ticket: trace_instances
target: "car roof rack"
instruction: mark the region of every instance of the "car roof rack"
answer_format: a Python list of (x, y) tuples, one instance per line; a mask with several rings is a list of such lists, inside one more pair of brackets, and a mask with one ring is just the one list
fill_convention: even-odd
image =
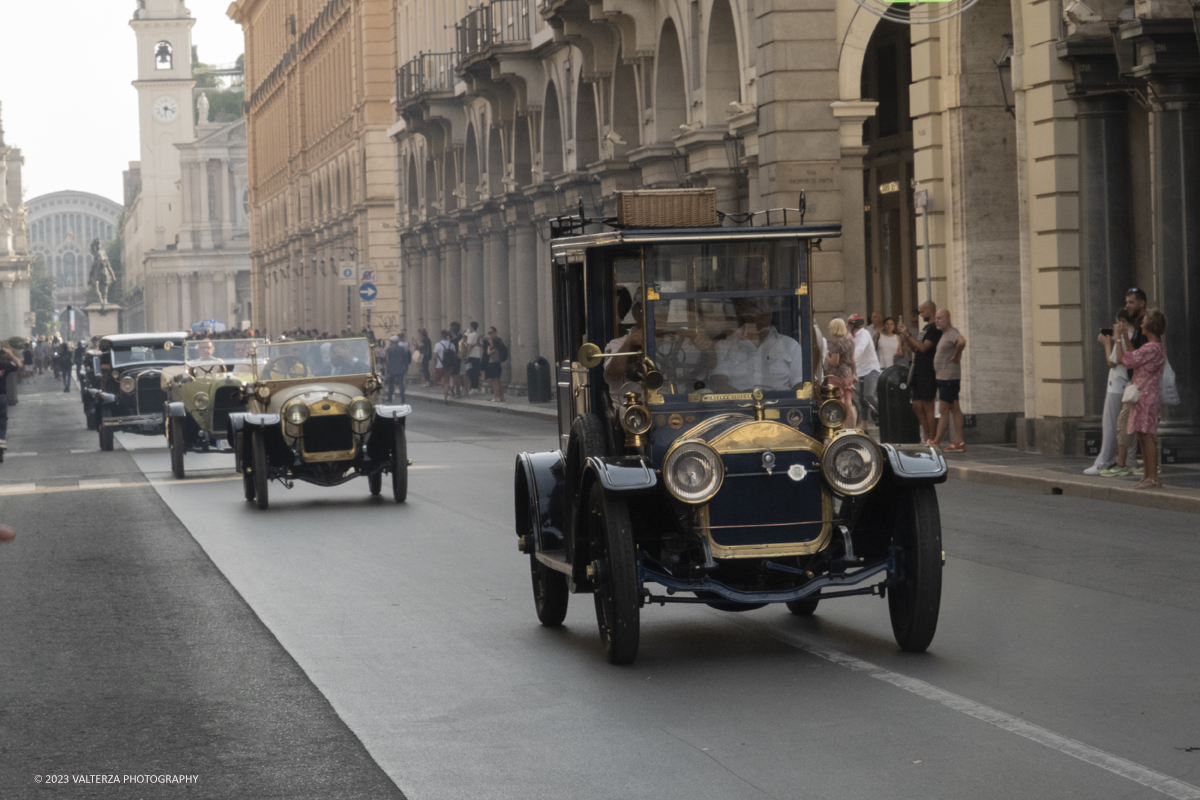
[(626, 230), (634, 228), (652, 228), (773, 227), (805, 224), (806, 206), (806, 193), (799, 191), (797, 208), (784, 207), (738, 213), (727, 213), (715, 209), (715, 189), (672, 189), (668, 190), (617, 191), (619, 214), (615, 217), (588, 217), (585, 212), (583, 198), (579, 200), (577, 214), (561, 215), (550, 220), (550, 239), (583, 236), (588, 226), (598, 225), (611, 230)]

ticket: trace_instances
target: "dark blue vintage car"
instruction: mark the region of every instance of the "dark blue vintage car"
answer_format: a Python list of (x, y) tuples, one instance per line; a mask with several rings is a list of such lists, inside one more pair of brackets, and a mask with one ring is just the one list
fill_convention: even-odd
[(832, 387), (815, 386), (809, 267), (813, 249), (841, 232), (833, 225), (720, 226), (674, 227), (639, 226), (638, 213), (660, 222), (652, 204), (680, 202), (669, 193), (645, 192), (638, 196), (641, 209), (586, 234), (583, 215), (558, 221), (552, 242), (559, 450), (519, 455), (515, 475), (515, 514), (519, 548), (529, 555), (536, 611), (543, 625), (561, 625), (571, 593), (592, 593), (603, 645), (611, 663), (630, 663), (638, 651), (640, 610), (649, 604), (700, 603), (735, 612), (783, 602), (794, 615), (811, 615), (821, 600), (867, 593), (887, 598), (896, 640), (905, 651), (922, 652), (931, 644), (938, 618), (943, 558), (935, 484), (945, 481), (946, 463), (933, 447), (879, 444), (860, 430), (843, 429), (846, 410)]
[(95, 420), (99, 435), (100, 450), (112, 451), (114, 432), (121, 431), (145, 435), (162, 435), (164, 428), (164, 410), (167, 397), (163, 371), (183, 364), (186, 332), (156, 333), (118, 334), (102, 337), (99, 343), (98, 367), (99, 374), (85, 390), (91, 399), (90, 404), (85, 401), (85, 408)]

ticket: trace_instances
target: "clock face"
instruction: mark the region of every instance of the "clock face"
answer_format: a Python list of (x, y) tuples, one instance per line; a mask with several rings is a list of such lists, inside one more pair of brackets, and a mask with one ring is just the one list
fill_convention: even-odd
[(154, 117), (161, 122), (169, 122), (174, 120), (178, 114), (179, 110), (179, 106), (177, 102), (174, 98), (167, 96), (158, 98), (154, 103), (153, 110)]

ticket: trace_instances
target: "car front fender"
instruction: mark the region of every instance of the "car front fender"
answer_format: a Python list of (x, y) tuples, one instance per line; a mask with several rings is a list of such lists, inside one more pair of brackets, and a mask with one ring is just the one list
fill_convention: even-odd
[(947, 479), (947, 465), (944, 457), (937, 447), (913, 444), (900, 445), (887, 443), (879, 445), (887, 456), (887, 469), (895, 481), (905, 484), (941, 484)]
[(584, 484), (588, 483), (586, 476), (591, 475), (600, 482), (606, 491), (626, 493), (640, 493), (650, 491), (657, 486), (657, 475), (643, 456), (605, 457), (593, 456), (587, 459)]
[(526, 537), (526, 552), (562, 549), (566, 527), (565, 488), (565, 459), (562, 450), (518, 454), (515, 467), (514, 492), (516, 535)]
[(95, 396), (98, 401), (103, 404), (112, 404), (117, 402), (116, 396), (110, 393), (99, 391)]
[(275, 426), (281, 424), (281, 416), (277, 414), (246, 413), (241, 415), (242, 427), (262, 427)]
[(377, 417), (387, 419), (400, 419), (408, 416), (412, 410), (410, 405), (375, 405), (375, 413)]
[(186, 417), (186, 408), (184, 402), (167, 402), (167, 412), (170, 417)]

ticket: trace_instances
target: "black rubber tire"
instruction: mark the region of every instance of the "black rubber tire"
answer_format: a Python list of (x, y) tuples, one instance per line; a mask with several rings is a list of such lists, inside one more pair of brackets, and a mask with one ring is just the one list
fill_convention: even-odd
[(404, 503), (407, 497), (408, 479), (408, 465), (406, 433), (404, 424), (397, 423), (395, 426), (392, 471), (392, 486), (393, 496), (396, 503)]
[(93, 431), (97, 430), (98, 426), (98, 420), (95, 408), (94, 403), (85, 403), (84, 406), (87, 428)]
[[(606, 456), (610, 453), (603, 419), (598, 414), (588, 413), (576, 417), (571, 426), (564, 466), (567, 503), (566, 514), (568, 529), (564, 545), (566, 559), (574, 564), (576, 542), (587, 542), (587, 530), (575, 531), (576, 524), (582, 516), (580, 509), (587, 504), (588, 498), (578, 496), (582, 489), (582, 479), (587, 458), (593, 456)], [(587, 558), (587, 554), (582, 552), (581, 557)]]
[(558, 627), (562, 625), (567, 612), (570, 593), (566, 575), (550, 568), (538, 561), (533, 553), (529, 555), (535, 608), (538, 618), (542, 625), (548, 627)]
[(942, 582), (940, 515), (935, 488), (929, 485), (896, 491), (893, 541), (902, 548), (901, 555), (904, 579), (902, 583), (888, 589), (888, 602), (894, 637), (903, 651), (918, 653), (925, 652), (934, 637), (939, 614)]
[(252, 475), (254, 490), (254, 501), (258, 510), (266, 510), (269, 506), (269, 496), (268, 491), (269, 475), (264, 432), (260, 429), (253, 431), (251, 439), (252, 459)]
[(254, 483), (253, 474), (250, 469), (244, 469), (242, 473), (244, 496), (247, 501), (254, 501), (256, 493)]
[(813, 615), (819, 605), (820, 599), (813, 597), (809, 597), (798, 600), (786, 602), (787, 609), (794, 615), (799, 616), (809, 616)]
[(98, 425), (98, 431), (100, 450), (105, 452), (112, 451), (114, 446), (114, 435), (112, 430), (102, 425)]
[(368, 480), (368, 485), (369, 491), (372, 496), (377, 496), (381, 493), (382, 487), (382, 472), (377, 472), (367, 476)]
[(601, 484), (597, 482), (592, 484), (587, 501), (587, 519), (593, 566), (597, 569), (594, 584), (594, 598), (598, 627), (608, 660), (613, 664), (629, 664), (636, 658), (640, 633), (640, 609), (636, 576), (636, 557), (627, 502), (622, 498), (605, 492)]
[(168, 417), (169, 445), (171, 457), (172, 472), (175, 478), (181, 480), (185, 478), (184, 454), (185, 450), (182, 423), (175, 418)]

